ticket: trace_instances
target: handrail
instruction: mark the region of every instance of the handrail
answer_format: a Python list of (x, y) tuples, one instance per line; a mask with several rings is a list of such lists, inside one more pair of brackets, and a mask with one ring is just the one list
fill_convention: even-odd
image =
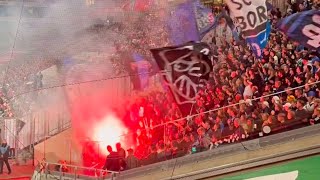
[[(53, 136), (58, 134), (70, 128), (71, 128), (72, 123), (70, 119), (68, 120), (62, 124), (60, 128), (59, 127), (55, 127), (55, 128), (49, 130), (48, 134), (49, 136)], [(43, 141), (43, 139), (44, 141), (46, 137), (45, 136), (47, 135), (41, 135), (41, 137), (38, 133), (39, 136), (36, 137), (38, 138), (33, 140), (35, 141), (31, 144), (35, 144)], [(51, 133), (55, 131), (57, 131), (56, 133), (52, 134)]]
[[(15, 142), (16, 141), (21, 145), (24, 147), (25, 146), (19, 139), (18, 137), (17, 139), (17, 135), (15, 135), (5, 124), (3, 125), (5, 129), (9, 132), (10, 136), (11, 136), (15, 138)], [(15, 120), (17, 119), (11, 118), (9, 119), (13, 119)]]
[(103, 172), (115, 174), (119, 174), (121, 172), (115, 171), (106, 170), (95, 168), (90, 167), (78, 166), (65, 164), (55, 163), (50, 162), (46, 162), (46, 166), (50, 165), (63, 166), (64, 166), (76, 169), (92, 170), (99, 171), (99, 172)]
[[(70, 128), (72, 123), (71, 120), (68, 120), (68, 121), (61, 125), (61, 130), (56, 133), (56, 134), (61, 132), (65, 130)], [(50, 133), (55, 131), (56, 130), (60, 128), (58, 127), (57, 127), (53, 129), (48, 132), (50, 135)]]
[[(38, 137), (35, 136), (34, 139), (30, 139), (30, 144), (25, 144), (21, 141), (20, 136), (11, 131), (10, 127), (9, 129), (4, 123), (3, 125), (4, 129), (5, 129), (9, 136), (14, 138), (14, 144), (19, 146), (15, 147), (15, 156), (19, 156), (19, 149), (22, 150), (27, 150), (27, 152), (28, 153), (32, 156), (33, 154), (32, 150), (28, 150), (26, 149), (28, 149), (38, 143), (40, 143), (48, 139), (46, 136), (42, 136), (42, 135)], [(57, 126), (50, 130), (48, 133), (54, 136), (70, 128), (72, 123), (70, 119), (65, 120), (67, 121), (61, 121), (63, 122), (60, 128), (58, 127)], [(18, 118), (9, 118), (1, 117), (0, 120), (3, 119), (3, 120), (8, 119), (16, 120)], [(20, 146), (23, 148), (18, 148)], [(34, 157), (31, 158), (34, 159)], [(53, 133), (54, 132), (56, 133)]]

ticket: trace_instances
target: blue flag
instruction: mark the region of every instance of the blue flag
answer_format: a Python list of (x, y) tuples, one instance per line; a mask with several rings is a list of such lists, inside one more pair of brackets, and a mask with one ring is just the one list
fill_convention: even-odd
[(268, 21), (265, 31), (262, 32), (256, 36), (252, 38), (246, 38), (246, 42), (250, 45), (251, 49), (254, 53), (256, 56), (256, 57), (260, 58), (262, 55), (263, 49), (266, 47), (271, 30), (271, 25)]
[(175, 45), (179, 45), (192, 41), (200, 41), (200, 39), (196, 23), (196, 20), (194, 10), (194, 3), (190, 0), (177, 6), (173, 11), (171, 15), (168, 20), (168, 28), (169, 34), (171, 41), (171, 43)]
[(194, 4), (195, 10), (195, 14), (197, 25), (198, 31), (201, 39), (212, 29), (217, 27), (219, 20), (220, 16), (216, 17), (213, 14), (211, 9), (207, 8), (198, 1), (197, 0)]
[(291, 39), (298, 42), (304, 46), (313, 49), (317, 49), (315, 50), (320, 51), (320, 11), (318, 10), (309, 10), (311, 11), (307, 11), (299, 13), (294, 14), (288, 17), (281, 20), (277, 25), (278, 28), (282, 31)]
[(274, 8), (272, 4), (268, 2), (266, 2), (267, 10), (268, 11), (274, 10), (272, 9)]

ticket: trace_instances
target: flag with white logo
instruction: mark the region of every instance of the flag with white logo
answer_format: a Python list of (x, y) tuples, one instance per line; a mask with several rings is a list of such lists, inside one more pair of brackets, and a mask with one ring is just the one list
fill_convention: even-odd
[(204, 86), (209, 77), (209, 75), (213, 68), (212, 66), (211, 57), (212, 57), (210, 48), (207, 44), (202, 42), (200, 43), (191, 42), (180, 46), (167, 47), (156, 49), (152, 49), (151, 51), (155, 60), (159, 67), (161, 73), (172, 93), (174, 98), (180, 109), (181, 113), (185, 116), (189, 115), (193, 111), (192, 104), (195, 103), (198, 90)]
[(253, 51), (257, 57), (261, 57), (262, 53), (262, 50), (266, 47), (271, 30), (271, 26), (269, 20), (268, 22), (267, 9), (266, 0), (253, 1), (251, 0), (225, 0), (230, 10), (230, 15), (233, 20), (235, 25), (241, 29), (241, 33), (245, 38), (247, 43), (249, 43)]
[(298, 42), (304, 46), (313, 49), (320, 51), (320, 11), (318, 10), (309, 10), (311, 11), (307, 11), (299, 13), (294, 14), (288, 17), (281, 20), (277, 25), (278, 28), (282, 31), (291, 39)]

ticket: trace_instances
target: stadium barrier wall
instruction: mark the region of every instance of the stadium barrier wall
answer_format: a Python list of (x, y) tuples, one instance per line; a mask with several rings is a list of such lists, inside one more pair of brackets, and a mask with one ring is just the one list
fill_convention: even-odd
[(80, 146), (76, 143), (72, 137), (73, 137), (73, 132), (72, 128), (64, 131), (54, 136), (44, 140), (40, 143), (34, 146), (34, 158), (35, 162), (40, 162), (44, 157), (47, 161), (52, 162), (57, 162), (61, 160), (65, 160), (68, 164), (72, 164), (81, 165), (82, 163), (82, 150)]

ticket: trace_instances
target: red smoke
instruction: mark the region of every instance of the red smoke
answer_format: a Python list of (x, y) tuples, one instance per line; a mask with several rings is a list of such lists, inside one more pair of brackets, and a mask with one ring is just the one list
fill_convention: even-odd
[(152, 0), (138, 0), (132, 1), (130, 0), (126, 2), (122, 7), (123, 10), (129, 11), (144, 12), (150, 10), (152, 6), (154, 3), (154, 1)]
[[(130, 139), (123, 135), (128, 132), (129, 128), (125, 127), (120, 111), (124, 111), (125, 107), (121, 101), (125, 98), (121, 97), (114, 97), (114, 93), (112, 87), (104, 87), (99, 89), (92, 85), (86, 87), (81, 87), (82, 93), (87, 95), (78, 97), (77, 100), (71, 107), (72, 117), (72, 124), (76, 139), (82, 146), (84, 165), (87, 166), (91, 166), (93, 161), (95, 163), (100, 161), (107, 155), (106, 146), (111, 145), (115, 149), (115, 144), (121, 141), (122, 147), (127, 148), (131, 146), (127, 142), (122, 139)], [(83, 91), (90, 91), (86, 92)]]
[(106, 149), (107, 145), (111, 145), (114, 150), (115, 148), (115, 144), (118, 142), (122, 142), (123, 146), (127, 146), (121, 141), (123, 140), (123, 136), (122, 135), (127, 133), (127, 129), (124, 126), (120, 119), (110, 112), (108, 112), (105, 117), (95, 124), (93, 128), (93, 133), (91, 138), (92, 140), (100, 142), (100, 147), (102, 147), (101, 152), (103, 152), (103, 154), (107, 155), (108, 153)]

